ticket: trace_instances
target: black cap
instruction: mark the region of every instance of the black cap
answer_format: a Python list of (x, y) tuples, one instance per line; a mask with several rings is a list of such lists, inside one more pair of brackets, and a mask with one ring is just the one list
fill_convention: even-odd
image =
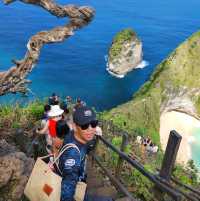
[(91, 122), (92, 121), (96, 120), (96, 115), (94, 111), (90, 108), (86, 106), (82, 106), (82, 107), (77, 108), (73, 115), (73, 119), (74, 123), (76, 123), (78, 125), (83, 125)]

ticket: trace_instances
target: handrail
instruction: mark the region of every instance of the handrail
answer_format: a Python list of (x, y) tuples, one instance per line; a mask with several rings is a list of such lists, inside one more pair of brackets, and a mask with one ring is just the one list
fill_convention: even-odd
[(199, 197), (200, 195), (200, 191), (191, 187), (191, 186), (184, 184), (180, 182), (176, 179), (173, 177), (170, 179), (175, 183), (193, 192), (194, 193), (196, 193)]
[[(193, 196), (190, 195), (184, 192), (183, 190), (177, 189), (177, 191), (184, 195), (186, 198), (192, 201), (199, 201), (199, 196), (194, 194)], [(161, 181), (168, 186), (169, 186), (173, 187), (168, 181), (162, 178), (158, 177), (160, 180)]]
[(127, 156), (124, 152), (122, 152), (105, 139), (101, 136), (98, 136), (99, 139), (106, 145), (115, 152), (122, 158), (125, 160), (139, 171), (150, 180), (157, 185), (155, 186), (157, 187), (164, 191), (173, 197), (177, 201), (182, 199), (182, 195), (180, 193), (164, 184), (160, 181), (159, 181), (157, 176), (152, 174), (153, 173), (148, 172), (141, 164)]
[(124, 193), (130, 200), (131, 198), (131, 201), (135, 201), (138, 200), (134, 198), (129, 192), (123, 184), (121, 184), (121, 182), (112, 175), (101, 163), (98, 158), (94, 155), (92, 156), (93, 158), (96, 162), (103, 170), (110, 179), (119, 190), (120, 188), (120, 191)]

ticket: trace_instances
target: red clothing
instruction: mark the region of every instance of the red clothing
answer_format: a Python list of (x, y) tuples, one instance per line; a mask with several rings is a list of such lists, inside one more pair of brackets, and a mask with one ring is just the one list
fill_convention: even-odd
[(52, 138), (55, 138), (56, 136), (56, 122), (58, 122), (52, 119), (47, 120), (49, 121), (49, 127), (48, 127), (49, 129), (49, 133)]

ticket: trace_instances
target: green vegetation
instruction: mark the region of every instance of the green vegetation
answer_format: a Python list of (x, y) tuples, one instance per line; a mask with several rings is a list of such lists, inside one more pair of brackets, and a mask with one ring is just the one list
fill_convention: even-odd
[[(133, 169), (131, 172), (131, 174), (127, 175), (127, 180), (131, 187), (132, 186), (136, 186), (134, 187), (138, 190), (135, 190), (134, 195), (140, 198), (142, 199), (140, 200), (153, 200), (154, 196), (154, 194), (152, 192), (153, 185), (152, 182), (151, 182), (137, 170)], [(148, 169), (146, 170), (151, 171), (151, 167), (149, 165), (145, 165), (145, 169)]]
[(174, 177), (180, 179), (178, 180), (185, 184), (191, 185), (197, 187), (198, 187), (199, 183), (197, 173), (198, 175), (198, 171), (194, 164), (194, 161), (193, 160), (189, 160), (185, 168), (184, 169), (181, 165), (177, 165), (174, 170), (173, 172), (173, 176), (176, 176)]
[(1, 128), (5, 127), (10, 128), (17, 128), (22, 127), (27, 129), (32, 128), (35, 122), (40, 119), (43, 113), (43, 111), (44, 103), (40, 101), (35, 101), (31, 103), (30, 103), (26, 106), (20, 106), (19, 104), (13, 105), (8, 105), (0, 106), (0, 126)]
[[(160, 141), (158, 133), (159, 125), (158, 126), (160, 112), (159, 109), (159, 100), (155, 101), (154, 99), (159, 99), (156, 97), (151, 97), (151, 96), (147, 98), (142, 100), (135, 101), (133, 105), (129, 103), (127, 103), (123, 105), (123, 109), (121, 111), (121, 106), (118, 107), (113, 110), (117, 112), (106, 112), (102, 113), (101, 119), (102, 118), (109, 121), (111, 118), (113, 123), (120, 128), (125, 130), (129, 133), (136, 137), (137, 135), (146, 136), (150, 136), (150, 137), (155, 144), (159, 145)], [(153, 116), (154, 118), (151, 117)]]
[(198, 112), (200, 115), (200, 96), (198, 97), (197, 98), (195, 102), (195, 105)]
[[(122, 136), (115, 136), (114, 138), (113, 136), (112, 143), (113, 145), (119, 149), (120, 149), (120, 147), (122, 143)], [(111, 159), (112, 166), (115, 167), (117, 166), (117, 163), (119, 158), (118, 154), (112, 151), (110, 151)], [(129, 153), (130, 155), (131, 149), (131, 145), (129, 145), (131, 144), (127, 145), (124, 152), (128, 155)]]
[(126, 29), (120, 32), (114, 37), (113, 41), (109, 54), (111, 60), (112, 60), (116, 57), (121, 53), (122, 47), (125, 42), (129, 42), (135, 39), (136, 39), (136, 35), (134, 31), (132, 29), (128, 28), (129, 29)]

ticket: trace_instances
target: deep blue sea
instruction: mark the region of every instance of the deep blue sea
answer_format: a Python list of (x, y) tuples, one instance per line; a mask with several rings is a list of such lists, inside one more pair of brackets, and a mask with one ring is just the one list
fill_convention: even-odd
[[(90, 105), (94, 106), (99, 110), (108, 109), (130, 100), (133, 94), (149, 77), (157, 64), (159, 64), (175, 48), (188, 37), (200, 28), (200, 0), (170, 0), (166, 1), (156, 0), (142, 0), (138, 1), (134, 0), (116, 0), (112, 1), (102, 0), (73, 0), (67, 1), (61, 0), (57, 3), (64, 4), (90, 5), (94, 7), (96, 11), (96, 15), (93, 21), (87, 26), (75, 33), (76, 34), (64, 42), (47, 45), (42, 49), (39, 61), (37, 65), (28, 78), (32, 80), (32, 84), (29, 86), (32, 92), (28, 98), (14, 95), (0, 97), (0, 103), (6, 103), (18, 100), (23, 102), (35, 98), (43, 98), (50, 95), (53, 92), (57, 92), (60, 96), (71, 95), (73, 98), (80, 97)], [(48, 30), (56, 26), (65, 24), (67, 19), (58, 19), (41, 8), (30, 5), (24, 4), (18, 1), (6, 7), (0, 0), (0, 70), (5, 70), (12, 65), (11, 60), (13, 58), (20, 59), (24, 57), (27, 42), (32, 35), (42, 30)], [(144, 60), (150, 64), (142, 69), (135, 70), (122, 79), (116, 78), (110, 75), (106, 70), (106, 64), (105, 57), (107, 54), (113, 38), (116, 33), (127, 27), (133, 28), (143, 42)]]

